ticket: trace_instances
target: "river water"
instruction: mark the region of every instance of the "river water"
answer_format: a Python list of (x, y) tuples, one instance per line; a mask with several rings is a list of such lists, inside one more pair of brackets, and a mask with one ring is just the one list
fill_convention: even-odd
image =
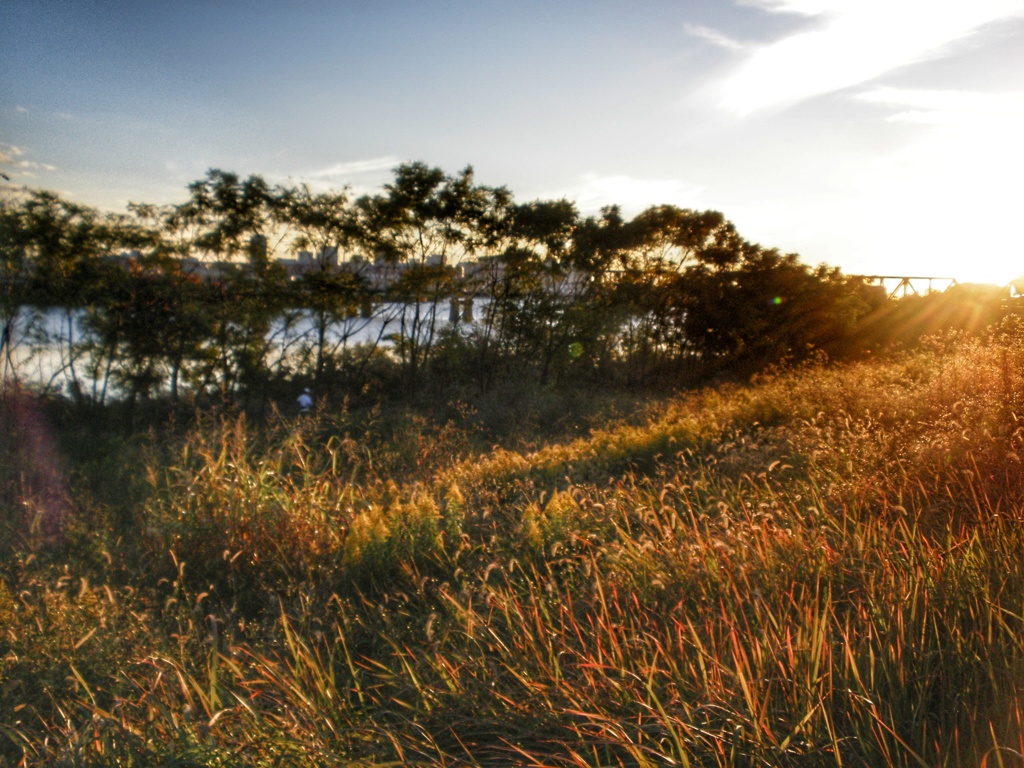
[[(11, 358), (0, 361), (0, 378), (6, 382), (14, 376), (23, 383), (55, 391), (66, 391), (73, 380), (90, 390), (104, 371), (90, 377), (89, 372), (96, 365), (80, 347), (87, 336), (83, 323), (85, 311), (57, 309), (40, 310), (27, 308), (22, 310), (14, 330)], [(391, 346), (397, 336), (436, 334), (449, 327), (468, 329), (477, 321), (486, 302), (479, 299), (468, 303), (424, 302), (417, 306), (392, 303), (374, 306), (368, 316), (361, 315), (332, 320), (326, 328), (325, 347), (329, 350), (351, 349), (360, 345)], [(272, 366), (300, 361), (303, 351), (316, 344), (318, 323), (312, 312), (297, 310), (275, 319), (267, 333), (268, 357)]]

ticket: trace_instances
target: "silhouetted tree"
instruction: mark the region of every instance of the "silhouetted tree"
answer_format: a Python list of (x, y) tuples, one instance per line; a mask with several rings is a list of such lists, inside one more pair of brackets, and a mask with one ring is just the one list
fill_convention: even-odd
[(1, 381), (6, 382), (17, 378), (16, 349), (27, 329), (23, 327), (24, 316), (29, 304), (29, 282), (32, 266), (28, 245), (21, 236), (22, 225), (20, 212), (11, 201), (0, 199), (0, 359), (2, 359), (3, 373)]
[(275, 216), (278, 200), (267, 183), (258, 175), (242, 180), (235, 174), (213, 169), (204, 179), (189, 185), (189, 200), (174, 209), (168, 220), (169, 225), (181, 233), (189, 233), (188, 252), (210, 263), (212, 293), (210, 307), (214, 330), (210, 343), (215, 351), (204, 384), (218, 388), (223, 398), (237, 393), (258, 400), (265, 396), (271, 328), (285, 301), (287, 276), (282, 267), (271, 261), (270, 256), (281, 246), (288, 233), (280, 228), (280, 218)]
[(128, 248), (145, 247), (156, 236), (124, 215), (102, 214), (88, 207), (69, 202), (50, 192), (32, 192), (17, 205), (6, 204), (3, 213), (3, 250), (5, 267), (13, 279), (5, 323), (7, 345), (13, 344), (16, 320), (25, 306), (61, 312), (61, 321), (58, 327), (48, 327), (42, 322), (35, 324), (41, 335), (40, 345), (60, 354), (60, 364), (52, 373), (50, 385), (63, 375), (76, 396), (81, 392), (77, 363), (80, 340), (78, 336), (77, 317), (83, 307), (102, 299), (105, 273), (103, 259)]
[[(584, 219), (566, 199), (516, 204), (507, 189), (478, 185), (470, 167), (452, 176), (422, 163), (401, 164), (380, 193), (350, 201), (347, 190), (315, 194), (307, 185), (270, 187), (263, 178), (214, 170), (188, 187), (188, 200), (176, 206), (131, 205), (131, 216), (102, 214), (43, 191), (0, 202), (0, 349), (6, 378), (14, 374), (15, 347), (34, 318), (47, 314), (51, 331), (41, 342), (60, 358), (52, 384), (62, 376), (74, 395), (106, 401), (109, 384), (130, 401), (162, 393), (216, 394), (251, 407), (262, 404), (275, 384), (315, 381), (322, 386), (353, 386), (367, 368), (400, 371), (405, 392), (472, 382), (485, 391), (498, 382), (531, 378), (542, 385), (591, 377), (610, 383), (622, 374), (631, 385), (684, 372), (696, 377), (724, 370), (745, 373), (821, 351), (836, 359), (914, 339), (947, 326), (967, 330), (990, 323), (1006, 310), (998, 296), (961, 290), (899, 302), (887, 300), (882, 289), (827, 267), (808, 268), (795, 256), (744, 241), (722, 213), (654, 205), (627, 222), (615, 205)], [(294, 280), (274, 256), (309, 252)], [(372, 322), (378, 330), (375, 342), (348, 346)], [(476, 300), (473, 323), (464, 323), (459, 309)]]
[(447, 176), (439, 169), (412, 162), (396, 168), (394, 182), (385, 186), (382, 194), (364, 197), (358, 201), (363, 245), (367, 258), (388, 267), (386, 296), (395, 312), (394, 350), (405, 370), (408, 386), (413, 389), (418, 383), (420, 370), (428, 362), (434, 346), (446, 303), (458, 290), (455, 266), (479, 246), (477, 225), (489, 209), (492, 191), (474, 184), (473, 169), (468, 167), (455, 176)]
[(700, 261), (680, 275), (677, 291), (680, 302), (679, 318), (685, 338), (693, 347), (706, 367), (726, 367), (749, 371), (771, 364), (798, 361), (817, 349), (832, 354), (845, 350), (860, 320), (870, 309), (856, 283), (842, 276), (839, 271), (824, 266), (814, 269), (800, 263), (795, 255), (744, 243), (740, 259), (725, 265)]

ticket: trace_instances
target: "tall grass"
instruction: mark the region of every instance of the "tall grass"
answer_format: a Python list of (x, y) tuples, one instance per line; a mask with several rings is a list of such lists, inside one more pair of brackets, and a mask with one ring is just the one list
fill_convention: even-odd
[(111, 557), (135, 558), (104, 585), (81, 582), (73, 555), (63, 564), (29, 557), (8, 571), (0, 595), (3, 619), (0, 754), (11, 765), (351, 765), (1011, 766), (1024, 764), (1024, 484), (1021, 479), (1024, 349), (1014, 328), (984, 340), (945, 339), (901, 359), (776, 372), (747, 387), (729, 386), (674, 398), (637, 419), (530, 451), (474, 450), (473, 427), (408, 422), (399, 433), (352, 432), (347, 421), (325, 415), (258, 430), (240, 420), (205, 422), (190, 433), (170, 463), (150, 462), (151, 491)]

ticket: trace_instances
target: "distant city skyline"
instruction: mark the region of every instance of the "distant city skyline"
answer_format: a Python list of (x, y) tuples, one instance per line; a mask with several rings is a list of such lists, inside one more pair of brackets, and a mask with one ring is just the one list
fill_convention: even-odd
[(9, 0), (0, 7), (5, 43), (0, 49), (0, 170), (16, 186), (47, 189), (104, 210), (124, 210), (127, 202), (183, 202), (187, 185), (214, 168), (322, 189), (351, 186), (355, 194), (378, 191), (401, 162), (422, 161), (453, 173), (472, 164), (480, 184), (508, 186), (518, 201), (568, 197), (586, 214), (615, 203), (630, 217), (653, 203), (721, 211), (752, 241), (856, 274), (947, 275), (961, 280), (1004, 283), (1024, 272), (1020, 225), (1024, 207), (1024, 0), (715, 0), (486, 3), (474, 2), (180, 1), (155, 4), (105, 0)]

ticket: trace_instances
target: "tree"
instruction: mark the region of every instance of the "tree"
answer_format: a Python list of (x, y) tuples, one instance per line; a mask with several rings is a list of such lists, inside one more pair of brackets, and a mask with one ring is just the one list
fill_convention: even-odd
[(653, 267), (678, 272), (695, 261), (723, 267), (737, 262), (742, 241), (732, 224), (718, 211), (696, 211), (669, 205), (649, 207), (630, 222), (631, 245), (623, 266), (644, 269)]
[[(306, 248), (312, 259), (292, 286), (292, 303), (299, 312), (300, 323), (308, 314), (311, 324), (312, 344), (303, 344), (302, 356), (313, 355), (314, 381), (322, 388), (328, 367), (338, 364), (343, 365), (348, 343), (372, 323), (373, 297), (365, 271), (367, 264), (361, 259), (346, 259), (358, 238), (360, 228), (346, 191), (315, 193), (306, 185), (279, 191), (278, 215), (290, 226), (295, 235), (291, 245), (293, 253)], [(379, 342), (380, 338), (369, 346), (366, 356), (370, 355)]]
[(27, 245), (20, 236), (20, 216), (16, 208), (10, 201), (0, 199), (0, 356), (3, 368), (2, 382), (6, 382), (17, 379), (16, 349), (23, 334), (22, 324), (23, 314), (28, 304), (28, 285), (31, 274), (31, 264)]
[(201, 260), (216, 259), (207, 265), (209, 282), (213, 289), (210, 304), (214, 333), (209, 342), (212, 346), (211, 365), (205, 377), (205, 387), (216, 386), (224, 399), (236, 392), (248, 398), (263, 398), (269, 373), (267, 361), (273, 320), (279, 315), (286, 295), (287, 274), (269, 258), (289, 236), (276, 213), (278, 199), (262, 177), (252, 175), (243, 180), (235, 174), (215, 169), (208, 172), (206, 178), (189, 185), (190, 199), (168, 212), (167, 227), (179, 233), (188, 233), (190, 239), (183, 247)]
[(81, 309), (103, 295), (102, 285), (106, 275), (107, 258), (125, 249), (144, 247), (154, 235), (124, 215), (102, 215), (93, 209), (69, 202), (50, 192), (32, 192), (17, 205), (5, 204), (2, 215), (3, 258), (5, 277), (4, 340), (6, 363), (10, 363), (18, 318), (26, 306), (62, 311), (61, 323), (54, 328), (44, 328), (41, 322), (35, 326), (41, 331), (40, 347), (60, 358), (50, 377), (50, 385), (63, 374), (76, 395), (81, 392), (77, 363), (81, 348), (76, 321)]
[(601, 210), (600, 216), (573, 222), (571, 245), (562, 252), (559, 259), (549, 259), (545, 264), (544, 278), (545, 294), (537, 308), (540, 321), (539, 376), (540, 384), (546, 384), (553, 373), (561, 376), (573, 369), (576, 374), (595, 367), (602, 357), (607, 357), (611, 337), (616, 335), (616, 317), (609, 309), (607, 298), (611, 280), (610, 268), (621, 258), (622, 251), (629, 246), (629, 234), (617, 206), (608, 206)]
[(743, 243), (732, 224), (719, 211), (696, 211), (669, 205), (649, 207), (622, 228), (615, 284), (609, 292), (610, 311), (617, 313), (620, 332), (618, 350), (627, 363), (629, 380), (639, 381), (685, 358), (692, 349), (682, 328), (683, 308), (679, 299), (680, 275), (690, 266), (700, 263), (712, 268), (724, 268), (740, 259)]
[(183, 271), (181, 261), (157, 252), (133, 258), (127, 268), (112, 264), (103, 285), (103, 300), (86, 307), (82, 323), (89, 336), (87, 351), (94, 383), (93, 398), (101, 403), (106, 400), (109, 381), (113, 381), (132, 404), (140, 397), (148, 397), (167, 383), (172, 401), (178, 401), (182, 382), (197, 384), (208, 361), (204, 346), (212, 332), (208, 287), (195, 275)]
[[(61, 357), (55, 377), (64, 376), (77, 397), (91, 377), (94, 398), (104, 402), (110, 382), (131, 400), (166, 391), (176, 400), (183, 387), (252, 405), (267, 398), (275, 380), (309, 379), (324, 387), (357, 379), (372, 358), (398, 360), (407, 389), (469, 376), (485, 391), (500, 377), (535, 377), (542, 385), (582, 376), (625, 374), (632, 384), (691, 365), (696, 372), (752, 369), (775, 360), (795, 360), (816, 349), (838, 356), (854, 353), (866, 312), (880, 302), (876, 290), (827, 267), (807, 268), (794, 256), (745, 242), (722, 213), (653, 205), (628, 222), (614, 205), (584, 219), (566, 199), (516, 204), (507, 189), (478, 185), (470, 167), (452, 176), (422, 163), (401, 164), (381, 193), (350, 200), (348, 189), (317, 194), (307, 186), (271, 188), (262, 178), (213, 170), (189, 186), (189, 199), (177, 206), (130, 205), (133, 217), (104, 215), (41, 191), (0, 205), (0, 353), (8, 376), (18, 356), (13, 352), (36, 306), (60, 321), (44, 342)], [(444, 323), (446, 315), (478, 299), (475, 323)], [(274, 254), (309, 253), (291, 279)], [(368, 344), (348, 345), (373, 322), (378, 334)]]
[(692, 345), (706, 368), (728, 367), (743, 371), (756, 370), (768, 364), (799, 361), (817, 349), (835, 355), (846, 350), (859, 321), (870, 309), (859, 281), (845, 277), (837, 270), (823, 266), (813, 269), (800, 263), (797, 256), (744, 243), (740, 259), (726, 266), (701, 261), (685, 270), (676, 287), (681, 309), (679, 319), (688, 343)]
[(308, 312), (312, 320), (311, 328), (313, 336), (311, 348), (313, 359), (313, 376), (318, 385), (322, 385), (328, 369), (343, 362), (338, 360), (338, 353), (345, 350), (350, 340), (369, 324), (373, 318), (365, 316), (364, 308), (370, 297), (368, 282), (364, 276), (353, 271), (315, 270), (302, 275), (294, 284), (292, 294), (294, 303)]
[(420, 372), (431, 356), (441, 321), (439, 310), (458, 289), (455, 265), (476, 250), (480, 243), (477, 226), (488, 210), (493, 191), (474, 184), (473, 169), (468, 167), (455, 176), (447, 176), (439, 168), (431, 168), (422, 163), (411, 163), (396, 167), (394, 182), (385, 186), (383, 194), (360, 198), (356, 204), (360, 215), (361, 239), (366, 258), (387, 267), (386, 296), (395, 312), (394, 322), (399, 330), (393, 335), (394, 349), (405, 370), (407, 383), (411, 389), (419, 383)]
[[(485, 308), (484, 326), (489, 332), (483, 352), (493, 348), (497, 357), (521, 368), (533, 365), (537, 354), (545, 346), (544, 339), (563, 301), (555, 301), (553, 294), (562, 278), (568, 274), (568, 266), (565, 260), (572, 244), (572, 236), (578, 221), (578, 214), (574, 204), (565, 200), (539, 201), (511, 206), (507, 220), (507, 235), (495, 269), (487, 270), (489, 298)], [(497, 369), (496, 360), (486, 362), (482, 356), (481, 362), (489, 371), (488, 381)]]
[[(270, 187), (262, 177), (253, 174), (243, 181), (235, 174), (211, 168), (204, 179), (189, 184), (189, 200), (172, 211), (172, 217), (179, 221), (179, 226), (190, 224), (198, 227), (193, 245), (196, 249), (230, 260), (244, 255), (256, 268), (265, 266), (273, 249), (268, 239), (274, 232), (274, 199)], [(279, 235), (278, 244), (283, 237)]]

